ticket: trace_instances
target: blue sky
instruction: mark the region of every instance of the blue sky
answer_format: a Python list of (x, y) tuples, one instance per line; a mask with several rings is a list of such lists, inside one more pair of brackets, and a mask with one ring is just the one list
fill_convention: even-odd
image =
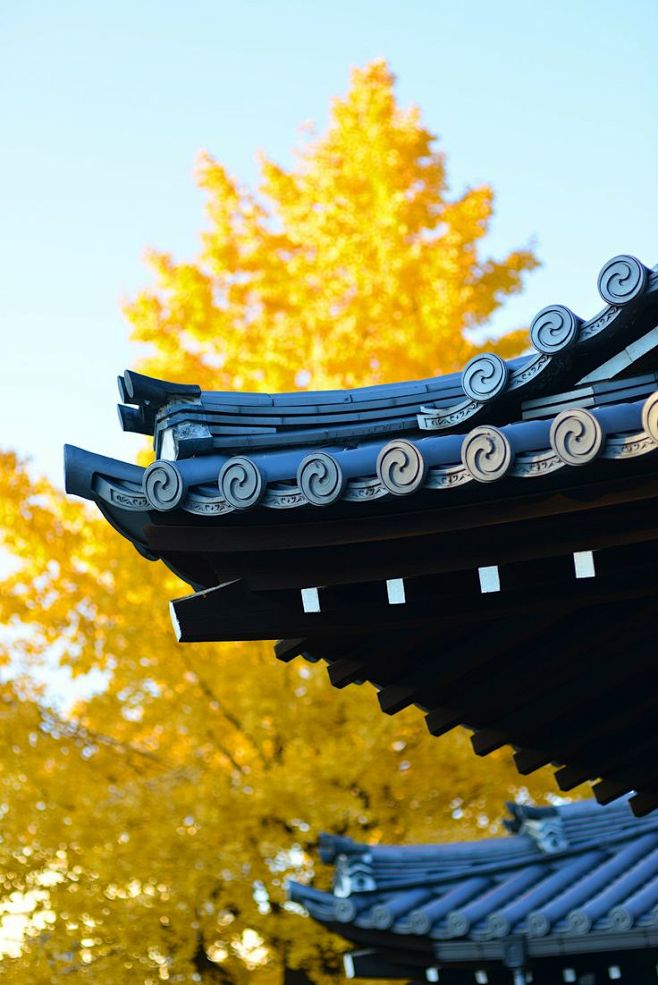
[(60, 482), (62, 443), (68, 441), (125, 459), (134, 456), (137, 438), (121, 434), (117, 421), (115, 377), (138, 356), (120, 311), (121, 302), (150, 281), (141, 256), (148, 245), (172, 251), (180, 260), (195, 255), (203, 202), (191, 179), (197, 152), (207, 148), (245, 182), (255, 182), (258, 150), (286, 164), (305, 120), (324, 125), (331, 96), (345, 91), (351, 67), (385, 56), (397, 75), (400, 101), (417, 103), (447, 156), (452, 191), (488, 180), (497, 192), (496, 215), (488, 247), (493, 254), (532, 241), (544, 265), (494, 324), (498, 330), (528, 323), (539, 307), (560, 301), (586, 317), (599, 308), (595, 277), (606, 258), (629, 251), (651, 266), (658, 262), (658, 127), (658, 74), (654, 52), (658, 23), (657, 0), (518, 2), (387, 0), (233, 0), (114, 0), (104, 3), (85, 0), (25, 0), (3, 5), (0, 15), (0, 230), (0, 445), (31, 455), (36, 468)]

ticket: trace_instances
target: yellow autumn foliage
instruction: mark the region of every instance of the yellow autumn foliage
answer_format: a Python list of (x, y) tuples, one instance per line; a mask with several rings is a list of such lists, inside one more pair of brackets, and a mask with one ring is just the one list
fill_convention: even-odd
[(277, 390), (342, 387), (415, 378), (459, 370), (471, 356), (485, 348), (506, 357), (518, 354), (526, 338), (522, 330), (476, 345), (467, 334), (483, 325), (508, 295), (520, 290), (523, 273), (537, 266), (532, 252), (520, 248), (499, 261), (480, 256), (479, 248), (492, 216), (493, 194), (488, 186), (470, 189), (455, 199), (448, 198), (444, 156), (434, 148), (434, 136), (423, 126), (417, 109), (401, 109), (395, 99), (392, 76), (385, 62), (378, 61), (354, 72), (348, 96), (334, 102), (327, 134), (301, 148), (290, 171), (265, 159), (261, 161), (262, 184), (257, 194), (239, 185), (219, 162), (204, 154), (199, 162), (198, 179), (207, 196), (208, 231), (203, 234), (201, 255), (194, 263), (178, 264), (168, 254), (152, 252), (148, 258), (157, 278), (157, 289), (143, 292), (127, 309), (136, 340), (150, 344), (155, 351), (144, 367), (154, 375), (198, 384), (203, 388)]
[[(503, 800), (521, 787), (505, 750), (478, 761), (465, 733), (430, 739), (416, 709), (390, 719), (380, 713), (371, 688), (330, 689), (323, 666), (277, 664), (269, 644), (179, 646), (171, 630), (166, 601), (186, 590), (162, 565), (146, 562), (94, 512), (31, 476), (8, 451), (0, 457), (0, 544), (7, 558), (0, 597), (2, 683), (0, 689), (1, 912), (29, 910), (13, 946), (4, 919), (2, 980), (45, 985), (74, 978), (102, 985), (155, 985), (161, 981), (272, 985), (335, 981), (340, 945), (285, 903), (286, 877), (308, 878), (316, 869), (313, 847), (322, 829), (374, 841), (424, 841), (466, 838), (494, 830)], [(416, 111), (398, 107), (388, 66), (377, 61), (354, 74), (348, 95), (334, 103), (327, 134), (306, 144), (290, 171), (264, 160), (259, 193), (244, 190), (211, 157), (202, 158), (198, 177), (208, 196), (208, 227), (197, 261), (179, 265), (164, 253), (150, 255), (158, 284), (127, 307), (135, 338), (152, 346), (145, 371), (214, 388), (286, 389), (350, 385), (454, 371), (478, 349), (470, 338), (536, 263), (530, 252), (519, 249), (500, 262), (482, 258), (478, 251), (492, 212), (492, 193), (485, 187), (448, 199), (444, 160)], [(71, 703), (50, 674), (57, 663), (74, 676), (95, 674), (96, 693)], [(524, 335), (515, 333), (488, 346), (507, 356), (519, 351)], [(527, 785), (539, 800), (552, 783), (540, 774)]]

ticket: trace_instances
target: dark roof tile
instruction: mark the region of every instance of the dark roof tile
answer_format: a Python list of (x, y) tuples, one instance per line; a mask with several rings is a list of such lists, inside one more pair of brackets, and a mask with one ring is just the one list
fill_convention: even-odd
[[(479, 956), (485, 943), (520, 938), (533, 954), (555, 953), (553, 939), (561, 940), (560, 951), (565, 954), (644, 946), (636, 928), (658, 928), (658, 819), (637, 819), (625, 800), (607, 808), (587, 802), (538, 809), (512, 804), (507, 825), (517, 831), (507, 837), (473, 842), (415, 846), (360, 845), (345, 838), (321, 837), (322, 859), (336, 863), (339, 897), (291, 882), (290, 897), (305, 906), (312, 917), (333, 927), (338, 919), (348, 940), (361, 940), (365, 932), (378, 931), (377, 946), (383, 952), (403, 954), (413, 939), (436, 940), (441, 954), (452, 941), (463, 940), (462, 960)], [(561, 822), (566, 841), (561, 851), (546, 851), (539, 829), (557, 820)], [(351, 887), (349, 873), (367, 874), (367, 890), (359, 880)]]

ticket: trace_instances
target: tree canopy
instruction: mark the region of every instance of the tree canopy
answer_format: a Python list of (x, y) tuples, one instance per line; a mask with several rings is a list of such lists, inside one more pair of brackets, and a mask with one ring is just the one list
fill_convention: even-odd
[[(374, 693), (366, 687), (332, 691), (321, 666), (276, 663), (269, 644), (182, 646), (174, 642), (166, 601), (187, 591), (162, 565), (147, 562), (93, 512), (31, 475), (12, 452), (1, 456), (0, 544), (11, 563), (4, 565), (0, 606), (3, 674), (0, 689), (2, 912), (30, 911), (12, 948), (5, 918), (3, 975), (8, 982), (52, 983), (69, 972), (100, 985), (169, 982), (267, 983), (324, 982), (336, 972), (339, 946), (285, 903), (285, 877), (307, 878), (315, 863), (313, 848), (322, 829), (373, 841), (457, 839), (493, 831), (503, 798), (519, 794), (520, 784), (505, 750), (478, 761), (464, 732), (432, 740), (415, 709), (390, 719), (379, 713)], [(149, 343), (151, 354), (139, 369), (212, 388), (295, 389), (394, 380), (456, 369), (479, 348), (467, 333), (482, 325), (536, 263), (531, 251), (517, 250), (498, 262), (478, 253), (492, 213), (492, 189), (481, 187), (448, 199), (444, 159), (416, 111), (399, 108), (387, 64), (378, 61), (354, 72), (348, 94), (334, 102), (327, 133), (306, 143), (290, 170), (263, 159), (261, 187), (255, 192), (243, 188), (209, 155), (201, 159), (198, 179), (208, 198), (208, 225), (197, 261), (178, 264), (164, 252), (149, 255), (158, 282), (126, 307), (136, 341)], [(95, 691), (71, 702), (47, 681), (54, 663), (68, 668), (74, 678), (94, 672)], [(518, 331), (487, 345), (506, 356), (519, 352), (526, 336)], [(528, 785), (528, 794), (541, 800), (553, 781), (539, 774)]]
[(507, 297), (521, 289), (523, 274), (538, 264), (530, 249), (517, 249), (499, 261), (479, 255), (492, 216), (493, 194), (490, 187), (471, 188), (455, 199), (448, 198), (445, 160), (416, 108), (402, 109), (396, 101), (393, 76), (385, 62), (376, 61), (354, 72), (346, 98), (334, 100), (327, 134), (307, 142), (298, 152), (290, 170), (262, 158), (262, 184), (256, 193), (238, 184), (218, 161), (206, 154), (199, 159), (198, 182), (207, 195), (208, 230), (203, 234), (201, 255), (192, 263), (177, 263), (166, 253), (152, 251), (148, 258), (157, 278), (157, 288), (143, 293), (126, 309), (137, 340), (153, 347), (146, 371), (215, 388), (268, 389), (329, 388), (414, 378), (459, 370), (471, 356), (485, 348), (505, 357), (518, 354), (527, 336), (519, 330), (477, 346), (467, 334), (485, 323)]

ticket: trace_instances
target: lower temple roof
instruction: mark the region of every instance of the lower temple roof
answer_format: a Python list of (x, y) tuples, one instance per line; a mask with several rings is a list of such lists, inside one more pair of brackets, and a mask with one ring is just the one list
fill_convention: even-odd
[[(447, 973), (453, 968), (471, 968), (469, 981), (484, 981), (505, 967), (529, 972), (539, 982), (543, 963), (551, 965), (553, 982), (578, 980), (561, 974), (577, 961), (590, 966), (617, 967), (624, 953), (640, 951), (653, 953), (651, 972), (655, 980), (658, 942), (658, 818), (635, 819), (625, 800), (604, 808), (587, 801), (550, 808), (537, 808), (508, 804), (510, 816), (504, 823), (512, 836), (470, 842), (413, 846), (365, 845), (339, 836), (321, 835), (319, 851), (323, 861), (334, 865), (333, 889), (329, 893), (293, 881), (289, 886), (289, 899), (302, 905), (315, 920), (364, 950), (349, 953), (345, 967), (359, 977), (410, 978), (453, 981)], [(649, 979), (637, 973), (627, 979), (635, 984)], [(367, 974), (378, 967), (381, 974)]]

